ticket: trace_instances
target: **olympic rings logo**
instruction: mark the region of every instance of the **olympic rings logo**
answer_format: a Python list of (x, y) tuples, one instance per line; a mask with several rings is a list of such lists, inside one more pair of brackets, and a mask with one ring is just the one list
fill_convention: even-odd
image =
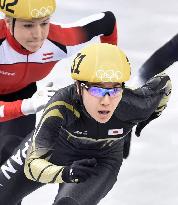
[(111, 82), (115, 80), (118, 80), (122, 78), (122, 73), (120, 71), (108, 70), (106, 71), (102, 69), (98, 70), (96, 73), (96, 77), (100, 79), (102, 83), (103, 82)]
[(53, 7), (51, 6), (47, 6), (49, 7), (42, 7), (38, 10), (39, 9), (33, 9), (31, 12), (31, 16), (34, 18), (40, 18), (48, 16), (52, 14), (53, 12)]

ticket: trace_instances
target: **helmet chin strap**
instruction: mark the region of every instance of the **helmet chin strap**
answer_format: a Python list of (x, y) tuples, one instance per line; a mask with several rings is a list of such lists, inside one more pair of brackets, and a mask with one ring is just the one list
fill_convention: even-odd
[(80, 85), (80, 82), (78, 81), (76, 81), (76, 89), (78, 90), (78, 94), (81, 104), (83, 105), (82, 93), (82, 89)]
[[(15, 32), (15, 28), (16, 18), (13, 18), (12, 21), (12, 35), (15, 40), (16, 40), (15, 35), (14, 36)], [(28, 50), (25, 48), (24, 48), (21, 44), (22, 49)]]
[(13, 18), (12, 23), (12, 34), (15, 39), (15, 37), (14, 35), (15, 29), (16, 18)]

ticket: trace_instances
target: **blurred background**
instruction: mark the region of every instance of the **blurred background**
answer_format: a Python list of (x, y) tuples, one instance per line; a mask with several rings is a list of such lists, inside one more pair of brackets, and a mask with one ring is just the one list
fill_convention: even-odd
[[(129, 158), (124, 161), (119, 174), (117, 182), (114, 187), (104, 199), (98, 205), (178, 205), (178, 199), (178, 132), (178, 64), (176, 63), (169, 67), (166, 71), (171, 77), (173, 85), (173, 89), (171, 98), (167, 108), (160, 118), (149, 124), (143, 131), (139, 139), (133, 134), (131, 148), (131, 152)], [(132, 68), (132, 76), (136, 75), (138, 69), (151, 54), (175, 35), (178, 31), (178, 0), (151, 0), (147, 1), (143, 0), (91, 0), (87, 1), (81, 0), (58, 0), (58, 7), (52, 21), (64, 24), (72, 23), (86, 16), (100, 12), (109, 10), (113, 11), (117, 19), (119, 38), (118, 44), (125, 52), (130, 60)], [(39, 87), (44, 85), (48, 81), (54, 81), (56, 86), (61, 87), (73, 83), (69, 76), (71, 59), (66, 59), (58, 63), (48, 77), (42, 81), (38, 83)], [(25, 198), (22, 205), (51, 205), (57, 192), (57, 185), (46, 185)]]

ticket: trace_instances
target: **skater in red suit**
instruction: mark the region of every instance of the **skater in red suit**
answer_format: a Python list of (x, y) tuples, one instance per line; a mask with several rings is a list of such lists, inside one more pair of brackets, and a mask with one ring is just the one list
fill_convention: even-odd
[(91, 40), (93, 37), (98, 36), (102, 42), (117, 44), (117, 29), (115, 16), (109, 11), (90, 16), (80, 21), (72, 27), (53, 24), (50, 19), (51, 15), (55, 12), (56, 4), (55, 0), (40, 0), (36, 1), (32, 0), (8, 0), (4, 1), (0, 1), (0, 11), (4, 13), (5, 15), (4, 19), (0, 20), (0, 165), (9, 157), (16, 146), (22, 141), (24, 137), (34, 129), (36, 117), (35, 113), (42, 109), (54, 92), (53, 87), (48, 87), (44, 88), (43, 93), (37, 91), (36, 82), (42, 79), (48, 75), (56, 63), (77, 51), (79, 45)]

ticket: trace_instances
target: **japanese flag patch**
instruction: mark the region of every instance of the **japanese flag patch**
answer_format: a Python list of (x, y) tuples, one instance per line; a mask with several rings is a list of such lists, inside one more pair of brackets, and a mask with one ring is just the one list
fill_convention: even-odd
[(119, 129), (112, 129), (108, 130), (108, 135), (116, 135), (123, 134), (123, 128)]

